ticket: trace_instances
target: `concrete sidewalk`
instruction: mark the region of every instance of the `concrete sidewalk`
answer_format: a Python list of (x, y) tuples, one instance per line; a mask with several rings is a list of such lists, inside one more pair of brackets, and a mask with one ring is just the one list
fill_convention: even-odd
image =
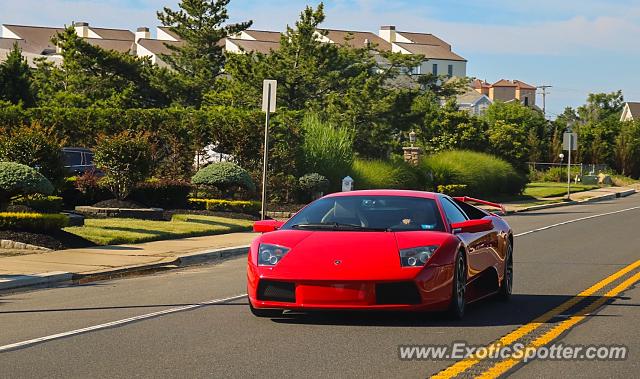
[(625, 197), (633, 194), (637, 192), (638, 188), (637, 186), (629, 186), (627, 187), (605, 187), (571, 194), (571, 201), (566, 201), (564, 197), (550, 198), (547, 199), (552, 201), (544, 204), (536, 205), (532, 205), (529, 201), (521, 203), (516, 202), (503, 204), (507, 213), (514, 213), (530, 211), (565, 206), (588, 202), (593, 202), (614, 199), (620, 197)]
[(245, 254), (250, 243), (257, 235), (253, 233), (232, 233), (220, 235), (150, 242), (132, 245), (101, 246), (81, 249), (73, 249), (20, 256), (0, 258), (0, 290), (27, 286), (42, 285), (85, 277), (112, 274), (172, 265), (176, 266), (197, 263), (202, 261), (223, 258), (234, 255)]

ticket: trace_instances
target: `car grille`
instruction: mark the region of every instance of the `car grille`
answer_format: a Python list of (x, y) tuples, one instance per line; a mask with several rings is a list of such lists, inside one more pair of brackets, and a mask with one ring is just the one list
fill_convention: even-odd
[(410, 281), (405, 282), (377, 283), (375, 288), (376, 296), (376, 304), (382, 305), (391, 304), (417, 304), (421, 303), (421, 297), (414, 282)]
[(257, 296), (258, 300), (269, 301), (290, 302), (295, 304), (295, 284), (290, 282), (285, 282), (265, 280), (261, 280), (258, 285)]

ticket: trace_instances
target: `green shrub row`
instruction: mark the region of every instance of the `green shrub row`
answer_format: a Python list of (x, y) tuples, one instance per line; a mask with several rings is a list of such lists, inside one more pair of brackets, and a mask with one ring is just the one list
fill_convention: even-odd
[(438, 193), (442, 193), (451, 196), (463, 196), (467, 194), (467, 185), (461, 184), (451, 184), (449, 185), (438, 185), (437, 187), (437, 191)]
[(158, 207), (166, 209), (175, 209), (187, 207), (189, 195), (192, 188), (191, 184), (183, 181), (159, 180), (148, 180), (138, 185), (129, 197), (133, 200), (150, 207)]
[(60, 229), (68, 225), (68, 217), (64, 215), (60, 214), (25, 213), (18, 213), (4, 212), (0, 214), (0, 230), (20, 230), (38, 232), (45, 232)]
[(60, 212), (63, 208), (63, 197), (53, 196), (33, 195), (31, 196), (23, 197), (12, 201), (12, 205), (20, 205), (25, 206), (37, 212), (44, 213), (56, 213)]
[(391, 162), (379, 160), (368, 160), (356, 159), (352, 166), (351, 175), (354, 180), (354, 189), (424, 189), (424, 185), (420, 182), (419, 177), (415, 169), (403, 161), (397, 162)]
[(488, 154), (462, 150), (453, 150), (438, 153), (427, 157), (421, 162), (421, 167), (427, 175), (432, 184), (432, 188), (438, 188), (438, 186), (457, 185), (466, 185), (465, 195), (478, 196), (505, 194), (518, 194), (523, 191), (527, 181), (525, 177), (517, 173), (515, 169), (506, 161)]
[(261, 203), (257, 201), (226, 200), (218, 199), (199, 199), (193, 198), (188, 200), (190, 204), (194, 209), (216, 211), (239, 212), (237, 213), (258, 214), (261, 208)]

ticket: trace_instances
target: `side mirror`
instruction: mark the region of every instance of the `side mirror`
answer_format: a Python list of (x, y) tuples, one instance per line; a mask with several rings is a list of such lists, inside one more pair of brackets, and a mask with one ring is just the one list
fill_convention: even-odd
[(260, 221), (256, 221), (253, 225), (253, 230), (254, 232), (265, 233), (274, 231), (278, 229), (284, 225), (284, 221), (272, 220), (262, 220)]
[(450, 224), (454, 234), (459, 233), (475, 233), (480, 232), (489, 231), (493, 229), (493, 224), (492, 220), (488, 219), (479, 219), (475, 220), (469, 220), (462, 222)]

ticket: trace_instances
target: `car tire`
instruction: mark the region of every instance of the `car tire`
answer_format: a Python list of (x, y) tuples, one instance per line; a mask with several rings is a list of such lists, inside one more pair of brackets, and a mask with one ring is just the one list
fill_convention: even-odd
[(511, 297), (512, 293), (513, 283), (513, 248), (511, 242), (507, 246), (506, 265), (505, 263), (504, 275), (498, 294), (498, 298), (503, 301), (509, 301)]
[(249, 307), (252, 314), (257, 317), (261, 317), (270, 318), (277, 317), (282, 315), (282, 310), (274, 309), (264, 309), (254, 308), (250, 301), (249, 302)]
[(458, 252), (454, 266), (454, 274), (452, 286), (452, 294), (451, 303), (448, 311), (450, 318), (457, 320), (461, 320), (464, 316), (466, 304), (466, 266), (464, 258), (464, 252)]

